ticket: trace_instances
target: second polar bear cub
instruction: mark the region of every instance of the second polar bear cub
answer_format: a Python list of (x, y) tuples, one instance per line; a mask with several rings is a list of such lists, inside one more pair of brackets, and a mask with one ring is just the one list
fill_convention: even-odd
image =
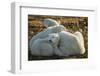
[[(58, 55), (58, 56), (69, 56), (70, 55), (84, 54), (85, 53), (85, 48), (84, 48), (84, 40), (83, 37), (81, 33), (77, 31), (77, 32), (75, 32), (73, 35), (72, 33), (69, 32), (66, 32), (66, 31), (61, 31), (61, 32), (54, 34), (55, 35), (58, 34), (59, 37), (60, 39), (59, 40), (58, 46), (56, 47), (56, 49), (54, 50), (57, 56)], [(53, 35), (53, 34), (52, 35)]]
[(58, 34), (52, 35), (53, 34), (49, 34), (46, 38), (41, 39), (39, 38), (34, 41), (34, 43), (32, 43), (31, 49), (31, 53), (32, 55), (43, 56), (51, 56), (55, 54), (54, 52), (54, 48), (57, 46), (59, 39), (59, 38)]

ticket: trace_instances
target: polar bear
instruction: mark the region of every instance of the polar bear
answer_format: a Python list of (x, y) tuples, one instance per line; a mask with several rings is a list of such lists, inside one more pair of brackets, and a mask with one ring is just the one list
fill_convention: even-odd
[(47, 37), (48, 35), (54, 33), (58, 33), (67, 29), (63, 26), (61, 25), (57, 26), (48, 27), (44, 30), (41, 32), (40, 32), (34, 36), (32, 38), (30, 41), (29, 46), (30, 44), (30, 48), (31, 46), (34, 42), (35, 40), (39, 38), (40, 39)]
[[(54, 35), (58, 34), (60, 39), (59, 38), (59, 42), (56, 50), (55, 51), (55, 52), (58, 56), (67, 56), (71, 55), (84, 54), (85, 52), (84, 44), (84, 40), (82, 34), (79, 32), (78, 31), (73, 34), (69, 32), (63, 31), (62, 31), (59, 33), (54, 34)], [(53, 34), (52, 33), (52, 35), (53, 35)], [(56, 53), (56, 52), (57, 52), (58, 53)]]
[[(32, 55), (41, 56), (48, 56), (57, 55), (61, 54), (60, 51), (54, 51), (57, 50), (58, 42), (59, 42), (59, 38), (58, 34), (49, 34), (48, 37), (41, 39), (39, 38), (34, 41), (34, 43), (32, 43), (30, 49), (31, 47), (31, 53)], [(55, 54), (55, 52), (56, 52), (56, 53)]]

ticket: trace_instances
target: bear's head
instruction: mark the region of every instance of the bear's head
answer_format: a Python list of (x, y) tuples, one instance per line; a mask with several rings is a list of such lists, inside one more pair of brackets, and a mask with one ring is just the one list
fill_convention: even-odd
[(51, 33), (53, 34), (49, 34), (48, 37), (48, 41), (55, 46), (59, 46), (58, 45), (60, 38), (59, 34), (55, 33)]
[(59, 26), (59, 23), (55, 20), (51, 19), (47, 18), (49, 19), (45, 19), (43, 20), (43, 24), (45, 27), (58, 26)]

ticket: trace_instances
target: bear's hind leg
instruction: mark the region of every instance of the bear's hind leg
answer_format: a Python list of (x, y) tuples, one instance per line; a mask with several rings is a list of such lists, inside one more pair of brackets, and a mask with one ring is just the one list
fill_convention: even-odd
[(76, 37), (80, 46), (81, 51), (80, 54), (84, 54), (85, 53), (84, 40), (82, 33), (81, 33), (78, 31), (73, 34), (76, 36)]

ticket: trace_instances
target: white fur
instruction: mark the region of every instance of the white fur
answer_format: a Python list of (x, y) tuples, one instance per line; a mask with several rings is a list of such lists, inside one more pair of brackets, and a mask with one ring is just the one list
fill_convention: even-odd
[(55, 26), (59, 26), (59, 24), (56, 20), (52, 19), (47, 18), (49, 19), (44, 19), (43, 24), (45, 27), (50, 27)]
[(85, 52), (84, 44), (84, 40), (83, 35), (79, 32), (78, 31), (73, 34), (76, 35), (78, 42), (80, 45), (79, 45), (81, 50), (80, 53), (80, 54), (84, 54)]

